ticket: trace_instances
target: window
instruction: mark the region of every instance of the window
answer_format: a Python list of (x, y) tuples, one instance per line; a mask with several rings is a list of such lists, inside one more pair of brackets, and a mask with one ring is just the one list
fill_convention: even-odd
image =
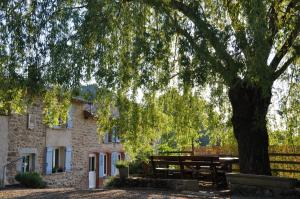
[(107, 156), (105, 153), (103, 157), (104, 159), (104, 166), (103, 164), (104, 168), (104, 176), (108, 175), (107, 174)]
[(111, 132), (107, 132), (105, 135), (104, 139), (104, 143), (120, 143), (120, 139), (118, 133), (118, 131), (116, 127), (113, 127)]
[(52, 162), (52, 173), (61, 172), (63, 172), (65, 169), (65, 149), (66, 151), (65, 147), (58, 147), (53, 149)]
[(72, 147), (73, 146), (69, 145), (64, 147), (59, 147), (47, 146), (46, 149), (46, 157), (45, 172), (47, 175), (50, 174), (58, 172), (64, 172), (62, 171), (71, 172), (72, 170)]
[(94, 156), (90, 156), (89, 159), (89, 170), (90, 172), (95, 171), (96, 165), (94, 164), (96, 164), (95, 160), (95, 156), (93, 155)]
[(121, 142), (120, 141), (118, 130), (116, 127), (113, 127), (112, 132), (112, 142), (117, 143)]
[(54, 125), (53, 128), (54, 129), (61, 129), (63, 126), (63, 122), (61, 117), (59, 117), (58, 120), (58, 125)]
[(27, 172), (31, 172), (35, 170), (34, 166), (35, 168), (34, 162), (35, 164), (35, 154), (25, 154), (27, 155), (23, 155), (22, 163), (22, 167), (21, 172), (23, 173)]
[(111, 176), (115, 176), (119, 174), (118, 169), (116, 167), (117, 162), (120, 160), (121, 160), (121, 153), (117, 152), (112, 152), (111, 157)]
[(73, 128), (73, 121), (74, 107), (71, 105), (68, 110), (67, 115), (67, 117), (65, 122), (65, 124), (60, 116), (58, 119), (58, 125), (54, 125), (53, 127), (54, 129), (69, 128)]
[(28, 114), (28, 129), (34, 129), (36, 121), (36, 118), (34, 114)]

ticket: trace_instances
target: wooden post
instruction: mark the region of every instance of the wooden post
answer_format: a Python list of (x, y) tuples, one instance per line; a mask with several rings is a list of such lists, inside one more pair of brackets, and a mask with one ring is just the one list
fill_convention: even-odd
[(192, 156), (194, 156), (194, 138), (192, 138)]

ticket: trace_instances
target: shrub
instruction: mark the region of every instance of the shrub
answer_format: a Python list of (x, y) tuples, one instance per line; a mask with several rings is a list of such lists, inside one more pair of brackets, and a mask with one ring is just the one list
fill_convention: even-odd
[(128, 162), (123, 160), (121, 160), (116, 163), (116, 168), (120, 169), (121, 168), (128, 168)]
[(15, 179), (23, 185), (30, 188), (45, 188), (46, 186), (46, 182), (43, 181), (41, 176), (38, 173), (34, 172), (28, 172), (26, 173), (18, 173), (15, 177)]
[(166, 189), (168, 188), (168, 184), (166, 180), (157, 179), (145, 178), (132, 178), (122, 179), (115, 177), (111, 177), (105, 182), (104, 186), (108, 188), (129, 188), (144, 187), (157, 188)]
[(129, 166), (129, 173), (132, 174), (136, 174), (140, 175), (144, 173), (143, 166), (144, 163), (141, 161), (137, 160), (135, 161), (130, 163)]

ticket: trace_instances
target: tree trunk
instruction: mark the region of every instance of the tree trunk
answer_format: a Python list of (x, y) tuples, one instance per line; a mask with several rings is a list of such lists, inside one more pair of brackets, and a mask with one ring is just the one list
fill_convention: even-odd
[(265, 175), (271, 175), (268, 151), (268, 134), (266, 126), (266, 116), (270, 102), (271, 96), (271, 86), (262, 88), (252, 84), (248, 84), (244, 81), (241, 80), (229, 89), (229, 96), (233, 111), (232, 122), (235, 136), (238, 143), (238, 149), (240, 161), (240, 172), (245, 173)]

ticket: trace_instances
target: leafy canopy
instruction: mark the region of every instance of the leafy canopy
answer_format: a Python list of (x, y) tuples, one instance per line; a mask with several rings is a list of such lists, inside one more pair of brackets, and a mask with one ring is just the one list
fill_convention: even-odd
[[(158, 129), (151, 125), (164, 118), (167, 113), (160, 110), (156, 95), (168, 94), (170, 88), (175, 88), (181, 93), (187, 93), (187, 88), (197, 89), (206, 83), (216, 82), (226, 86), (223, 92), (229, 87), (233, 87), (240, 81), (268, 89), (278, 77), (288, 69), (292, 69), (299, 65), (300, 2), (296, 0), (197, 0), (104, 0), (98, 1), (76, 0), (61, 1), (57, 0), (40, 1), (30, 0), (26, 1), (6, 0), (0, 2), (0, 106), (6, 113), (10, 109), (18, 109), (22, 103), (22, 96), (33, 95), (49, 87), (59, 85), (67, 89), (77, 87), (82, 79), (89, 80), (92, 75), (100, 87), (105, 88), (118, 96), (114, 103), (121, 108), (121, 118), (125, 118), (122, 124), (119, 120), (120, 128), (131, 129), (130, 132), (141, 132), (146, 128), (149, 135)], [(144, 93), (142, 105), (137, 104), (135, 97), (140, 90)], [(183, 103), (182, 99), (177, 99), (179, 109), (185, 109), (188, 105)], [(189, 125), (175, 129), (181, 132), (188, 132)], [(144, 109), (152, 109), (153, 113), (142, 114)], [(128, 117), (137, 117), (131, 120), (139, 123), (125, 122)], [(145, 124), (141, 117), (146, 117), (150, 124)], [(105, 104), (111, 103), (108, 98)], [(139, 114), (133, 115), (134, 110)], [(185, 119), (184, 111), (181, 116)], [(182, 124), (180, 119), (177, 124)]]

